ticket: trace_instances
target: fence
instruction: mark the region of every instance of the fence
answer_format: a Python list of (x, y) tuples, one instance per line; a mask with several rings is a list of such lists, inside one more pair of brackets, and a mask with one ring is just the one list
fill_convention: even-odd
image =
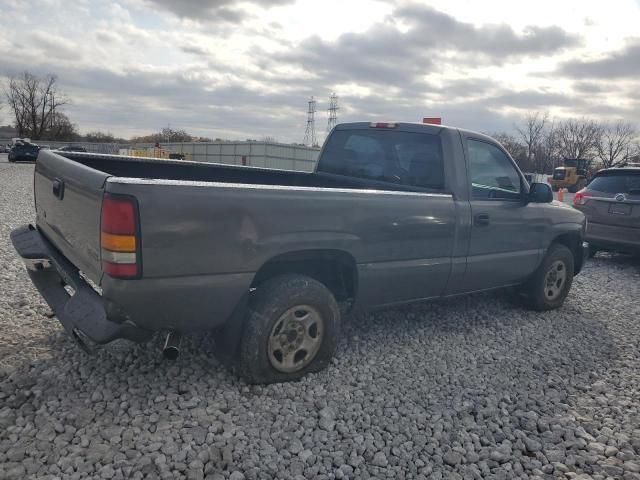
[(194, 161), (239, 165), (301, 171), (313, 171), (320, 149), (303, 146), (263, 142), (215, 142), (213, 143), (164, 143), (160, 146), (172, 153), (182, 154)]

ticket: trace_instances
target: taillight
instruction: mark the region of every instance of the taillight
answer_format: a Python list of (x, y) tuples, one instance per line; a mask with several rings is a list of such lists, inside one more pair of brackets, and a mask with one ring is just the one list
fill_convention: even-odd
[(583, 205), (587, 202), (587, 198), (592, 196), (589, 192), (584, 190), (581, 190), (576, 193), (575, 194), (573, 200), (574, 205)]
[(397, 123), (381, 122), (373, 122), (369, 124), (370, 129), (371, 128), (387, 128), (391, 129), (397, 127)]
[(138, 278), (141, 274), (140, 244), (138, 224), (138, 211), (136, 199), (130, 197), (106, 194), (103, 199), (101, 217), (101, 258), (103, 271), (112, 277), (121, 278)]

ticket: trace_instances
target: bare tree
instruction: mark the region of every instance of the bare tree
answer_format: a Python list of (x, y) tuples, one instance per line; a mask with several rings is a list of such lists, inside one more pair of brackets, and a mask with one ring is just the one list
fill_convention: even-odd
[(603, 168), (609, 168), (617, 165), (629, 160), (639, 153), (637, 145), (633, 141), (637, 139), (638, 132), (634, 125), (628, 122), (620, 121), (613, 124), (608, 124), (604, 126), (597, 147), (597, 156), (602, 164)]
[(555, 165), (561, 161), (561, 156), (559, 152), (558, 137), (557, 126), (552, 122), (548, 122), (542, 137), (535, 148), (533, 158), (533, 165), (536, 172), (548, 174), (552, 173)]
[(548, 113), (541, 114), (540, 112), (529, 112), (525, 118), (523, 124), (515, 126), (516, 130), (527, 148), (527, 159), (531, 162), (536, 150), (543, 139), (546, 125), (548, 120)]
[(583, 119), (570, 119), (560, 123), (556, 129), (557, 143), (558, 153), (565, 158), (593, 158), (597, 153), (597, 147), (600, 141), (603, 131), (602, 125), (592, 120)]
[(160, 130), (160, 132), (145, 136), (133, 137), (130, 142), (137, 143), (156, 143), (158, 144), (166, 142), (191, 142), (195, 140), (195, 138), (184, 130), (175, 130), (167, 127)]
[(527, 148), (514, 136), (504, 132), (497, 132), (490, 135), (500, 143), (509, 153), (514, 160), (523, 171), (529, 171), (532, 167), (527, 155)]
[(42, 134), (41, 138), (45, 138), (50, 140), (67, 141), (77, 141), (80, 137), (76, 127), (64, 113), (60, 112), (55, 112), (51, 114), (51, 123), (49, 128)]
[(116, 140), (113, 134), (109, 132), (93, 131), (85, 134), (85, 141), (89, 142), (98, 143), (112, 143)]
[(10, 78), (8, 86), (5, 92), (7, 103), (13, 114), (18, 135), (38, 139), (42, 138), (46, 131), (55, 129), (55, 114), (57, 109), (67, 103), (65, 97), (57, 89), (57, 77), (50, 73), (42, 79), (26, 71), (19, 76)]

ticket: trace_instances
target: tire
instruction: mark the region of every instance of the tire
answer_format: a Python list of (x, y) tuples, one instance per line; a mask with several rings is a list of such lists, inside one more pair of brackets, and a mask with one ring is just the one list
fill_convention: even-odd
[(240, 344), (238, 364), (239, 373), (247, 382), (266, 384), (298, 380), (310, 372), (317, 372), (325, 368), (332, 359), (336, 346), (340, 321), (339, 308), (333, 295), (322, 283), (303, 275), (282, 275), (269, 280), (258, 287), (250, 301), (249, 310)]
[(575, 193), (582, 188), (578, 185), (580, 184), (576, 184), (568, 187), (568, 192), (571, 193)]
[(553, 192), (557, 192), (559, 191), (559, 187), (555, 186), (552, 186), (552, 190)]
[[(574, 272), (574, 258), (572, 252), (565, 246), (554, 242), (550, 247), (544, 259), (538, 268), (527, 282), (522, 286), (521, 291), (525, 296), (527, 306), (538, 311), (544, 311), (559, 308), (564, 302), (571, 288)], [(548, 281), (554, 281), (550, 287)], [(552, 270), (555, 270), (555, 278), (553, 275)], [(561, 284), (557, 283), (561, 278)]]

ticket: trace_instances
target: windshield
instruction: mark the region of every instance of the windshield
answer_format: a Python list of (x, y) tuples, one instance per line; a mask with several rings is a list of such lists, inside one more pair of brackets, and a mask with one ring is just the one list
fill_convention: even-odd
[(589, 185), (587, 189), (612, 194), (622, 193), (633, 194), (640, 194), (640, 170), (636, 173), (626, 172), (622, 172), (615, 174), (602, 175), (595, 177)]

